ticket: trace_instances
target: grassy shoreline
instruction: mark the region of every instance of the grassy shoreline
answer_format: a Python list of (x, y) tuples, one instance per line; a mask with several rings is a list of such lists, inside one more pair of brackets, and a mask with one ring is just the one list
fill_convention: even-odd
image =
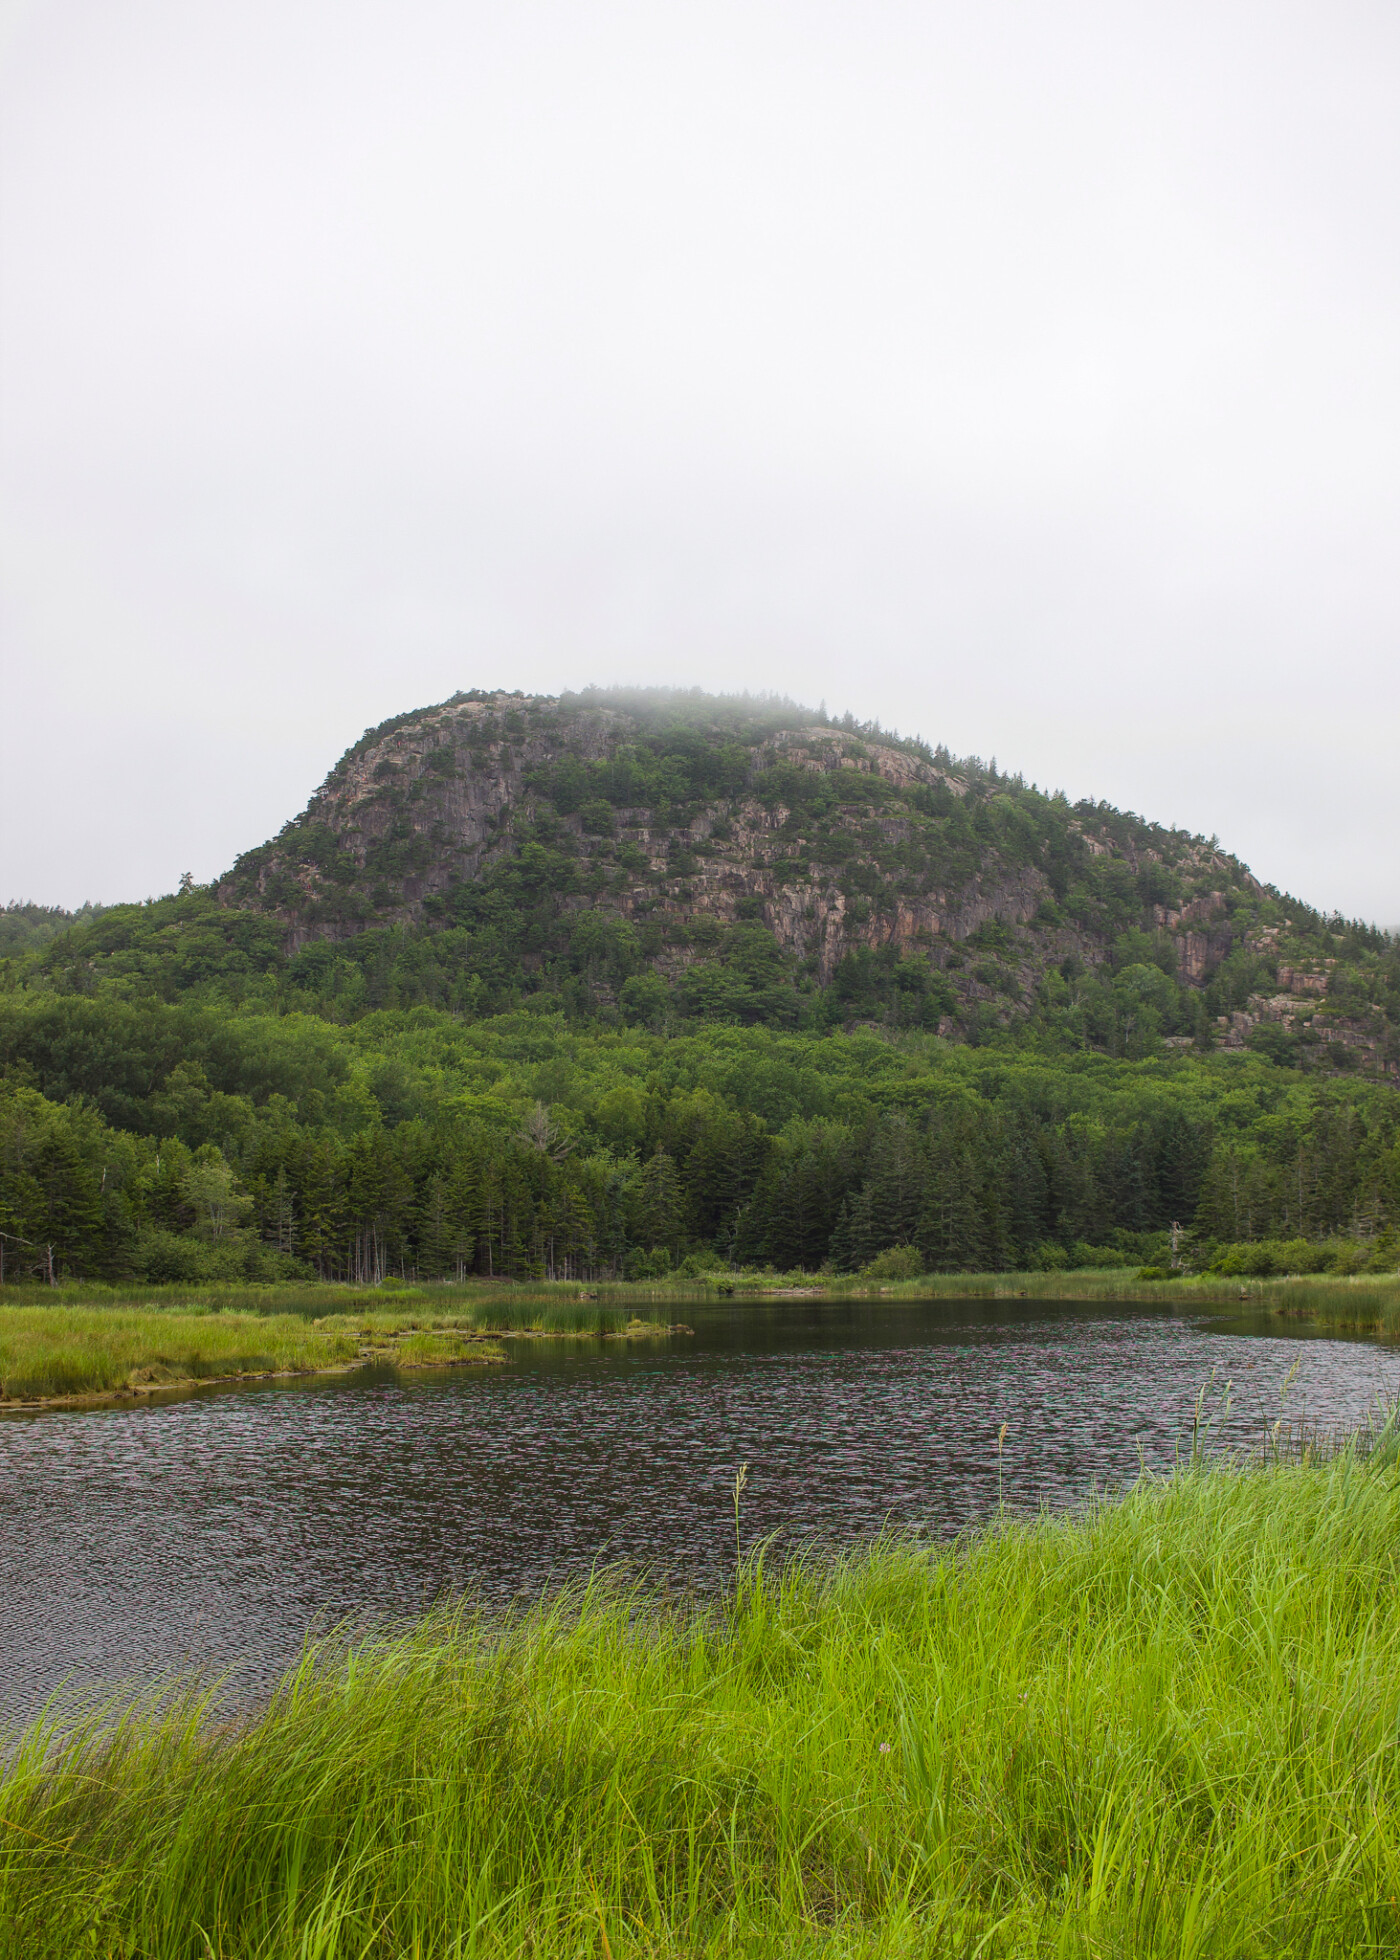
[(44, 1960), (88, 1951), (148, 1960), (371, 1960), (479, 1956), (948, 1955), (1332, 1956), (1400, 1948), (1400, 1477), (1386, 1440), (1375, 1454), (1256, 1470), (1192, 1468), (1072, 1515), (999, 1525), (932, 1552), (892, 1540), (833, 1565), (744, 1562), (729, 1599), (712, 1607), (667, 1603), (605, 1577), (508, 1621), (443, 1608), (397, 1636), (312, 1647), (263, 1709), (235, 1722), (194, 1693), (114, 1705), (67, 1726), (53, 1713), (15, 1741), (0, 1778), (0, 1952)]
[(507, 1360), (506, 1342), (522, 1338), (646, 1338), (670, 1331), (660, 1322), (581, 1302), (502, 1303), (500, 1307), (423, 1305), (410, 1296), (370, 1296), (355, 1311), (339, 1310), (313, 1319), (304, 1314), (251, 1311), (201, 1303), (198, 1311), (181, 1310), (181, 1304), (0, 1304), (0, 1412), (110, 1402), (177, 1389), (258, 1379), (333, 1374), (378, 1364), (408, 1370), (489, 1365)]
[(1400, 1335), (1400, 1275), (1378, 1275), (1247, 1278), (1204, 1275), (1161, 1280), (1139, 1278), (1134, 1271), (1099, 1268), (1076, 1272), (940, 1275), (877, 1284), (869, 1281), (829, 1282), (825, 1290), (832, 1298), (867, 1295), (889, 1298), (1027, 1299), (1149, 1304), (1193, 1312), (1237, 1310), (1243, 1307), (1292, 1319), (1313, 1320), (1351, 1330)]
[(492, 1280), (387, 1282), (379, 1286), (307, 1281), (256, 1284), (237, 1282), (172, 1283), (64, 1281), (53, 1287), (34, 1283), (0, 1286), (0, 1305), (132, 1306), (300, 1314), (320, 1319), (336, 1311), (359, 1314), (366, 1306), (509, 1312), (522, 1303), (548, 1306), (731, 1298), (740, 1300), (802, 1296), (833, 1298), (1119, 1300), (1168, 1304), (1180, 1298), (1195, 1306), (1285, 1302), (1298, 1298), (1344, 1301), (1400, 1300), (1400, 1274), (1246, 1276), (1186, 1275), (1166, 1279), (1141, 1276), (1138, 1268), (1097, 1266), (1066, 1270), (933, 1273), (894, 1279), (806, 1270), (722, 1269), (655, 1280), (531, 1281)]
[(341, 1371), (376, 1362), (405, 1367), (480, 1365), (503, 1358), (500, 1341), (523, 1337), (640, 1338), (672, 1330), (676, 1307), (728, 1300), (737, 1303), (798, 1298), (889, 1303), (962, 1300), (1152, 1304), (1170, 1311), (1238, 1313), (1242, 1309), (1343, 1332), (1400, 1340), (1400, 1276), (1251, 1279), (1208, 1277), (1145, 1281), (1129, 1270), (1095, 1268), (1076, 1272), (927, 1275), (892, 1281), (814, 1273), (718, 1272), (679, 1282), (519, 1283), (482, 1281), (375, 1288), (300, 1283), (259, 1287), (231, 1285), (5, 1287), (0, 1293), (0, 1410), (108, 1400), (215, 1382)]

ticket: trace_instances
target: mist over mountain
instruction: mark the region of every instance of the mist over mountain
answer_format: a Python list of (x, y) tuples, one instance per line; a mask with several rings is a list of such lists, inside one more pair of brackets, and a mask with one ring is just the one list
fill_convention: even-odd
[(75, 919), (40, 906), (12, 908), (0, 954), (0, 1222), (11, 1270), (170, 1280), (482, 1275), (643, 1278), (740, 1264), (859, 1272), (884, 1257), (910, 1272), (1137, 1264), (1244, 1272), (1393, 1270), (1400, 1253), (1400, 952), (1391, 936), (1287, 899), (1217, 843), (1096, 802), (1069, 803), (987, 763), (779, 699), (597, 690), (561, 697), (474, 691), (366, 730), (297, 817), (212, 885)]
[(1073, 1022), (1087, 1044), (1142, 1055), (1160, 1041), (1257, 1045), (1300, 1062), (1394, 1070), (1396, 993), (1388, 938), (1285, 900), (1216, 843), (1098, 803), (1070, 804), (988, 764), (786, 702), (666, 691), (593, 691), (564, 697), (472, 692), (365, 731), (297, 819), (218, 883), (219, 904), (271, 918), (282, 927), (292, 983), (331, 999), (353, 994), (369, 953), (382, 965), (386, 928), (400, 934), (391, 995), (479, 1009), (542, 992), (578, 1008), (616, 1008), (629, 1018), (702, 1017), (786, 1025), (889, 1022), (967, 1040), (1043, 1017)]

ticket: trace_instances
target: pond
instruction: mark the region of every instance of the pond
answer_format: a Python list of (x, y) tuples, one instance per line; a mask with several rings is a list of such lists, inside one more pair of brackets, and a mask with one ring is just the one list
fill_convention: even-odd
[(853, 1544), (887, 1525), (943, 1537), (996, 1511), (1000, 1487), (1009, 1510), (1063, 1505), (1189, 1451), (1193, 1403), (1214, 1372), (1212, 1444), (1255, 1447), (1275, 1419), (1353, 1425), (1400, 1389), (1400, 1356), (1367, 1341), (1318, 1337), (1272, 1320), (1231, 1321), (1133, 1305), (944, 1301), (685, 1304), (694, 1333), (651, 1342), (514, 1343), (509, 1364), (483, 1374), (365, 1375), (201, 1392), (139, 1406), (7, 1416), (0, 1424), (0, 1715), (12, 1724), (56, 1689), (155, 1679), (183, 1666), (228, 1673), (228, 1693), (254, 1693), (294, 1658), (307, 1631), (348, 1617), (367, 1622), (412, 1613), (440, 1595), (468, 1589), (495, 1602), (530, 1596), (601, 1561), (623, 1561), (662, 1585), (722, 1585), (734, 1558), (732, 1482), (739, 1463), (750, 1465), (741, 1519), (745, 1545), (771, 1532), (783, 1543)]

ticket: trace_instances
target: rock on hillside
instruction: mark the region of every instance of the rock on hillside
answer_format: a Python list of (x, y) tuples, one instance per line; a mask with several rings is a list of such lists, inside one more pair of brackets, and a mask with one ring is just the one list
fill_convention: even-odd
[[(656, 969), (672, 980), (716, 955), (730, 927), (764, 927), (806, 986), (830, 991), (873, 960), (924, 1001), (923, 1023), (953, 1034), (1030, 1013), (1049, 976), (1156, 967), (1181, 989), (1201, 991), (1235, 960), (1240, 982), (1176, 1040), (1243, 1042), (1260, 1022), (1276, 1021), (1292, 1035), (1327, 1011), (1323, 922), (1267, 889), (1213, 843), (1092, 802), (1075, 806), (973, 760), (782, 704), (678, 694), (599, 693), (560, 697), (476, 692), (382, 724), (349, 750), (305, 811), (275, 841), (244, 856), (218, 888), (224, 905), (259, 909), (281, 920), (291, 949), (381, 928), (480, 924), (485, 896), (508, 894), (514, 920), (528, 911), (535, 929), (521, 944), (524, 964), (545, 965), (586, 913), (628, 922)], [(1374, 1016), (1350, 1014), (1331, 1031), (1378, 1063), (1384, 1043)]]

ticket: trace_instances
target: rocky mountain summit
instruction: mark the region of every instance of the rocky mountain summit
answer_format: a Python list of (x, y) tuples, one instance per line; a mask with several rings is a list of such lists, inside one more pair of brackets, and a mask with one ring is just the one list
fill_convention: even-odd
[(293, 971), (324, 990), (342, 962), (384, 961), (387, 939), (434, 943), (438, 969), (452, 969), (480, 1007), (538, 991), (647, 1019), (674, 1012), (743, 1020), (884, 1021), (973, 1040), (1046, 1014), (1078, 1028), (1083, 1043), (1131, 1054), (1158, 1044), (1264, 1046), (1281, 1059), (1394, 1072), (1399, 996), (1394, 949), (1386, 936), (1321, 916), (1266, 887), (1215, 843), (1091, 801), (1074, 805), (980, 761), (786, 703), (679, 693), (595, 692), (559, 697), (476, 691), (384, 723), (351, 747), (301, 815), (218, 883), (220, 905), (276, 921)]

